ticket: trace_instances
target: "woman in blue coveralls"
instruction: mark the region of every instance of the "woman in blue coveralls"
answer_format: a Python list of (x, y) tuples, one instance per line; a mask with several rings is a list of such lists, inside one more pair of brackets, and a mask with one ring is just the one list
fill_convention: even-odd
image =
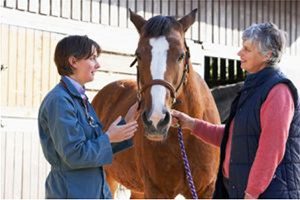
[(51, 170), (46, 180), (46, 198), (112, 198), (110, 190), (106, 182), (104, 172), (102, 166), (112, 162), (113, 151), (111, 143), (122, 143), (123, 149), (131, 146), (130, 139), (134, 134), (137, 129), (137, 123), (135, 119), (137, 115), (137, 108), (136, 103), (131, 107), (124, 118), (119, 117), (111, 124), (106, 132), (103, 132), (102, 127), (94, 111), (85, 94), (85, 83), (92, 81), (96, 71), (100, 66), (97, 60), (101, 50), (98, 44), (86, 36), (68, 36), (59, 41), (55, 50), (54, 60), (57, 67), (58, 72), (61, 76), (61, 80), (45, 97), (39, 109), (38, 124), (40, 140), (44, 155), (51, 166)]

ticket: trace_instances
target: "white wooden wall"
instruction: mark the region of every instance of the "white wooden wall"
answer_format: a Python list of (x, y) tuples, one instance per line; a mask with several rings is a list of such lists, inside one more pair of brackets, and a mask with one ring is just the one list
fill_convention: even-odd
[(300, 47), (300, 2), (297, 0), (26, 0), (0, 0), (0, 4), (6, 8), (18, 10), (24, 12), (29, 12), (38, 15), (48, 16), (105, 25), (114, 27), (133, 28), (132, 24), (128, 18), (128, 10), (129, 8), (147, 19), (158, 14), (180, 17), (188, 13), (194, 8), (198, 8), (197, 20), (187, 34), (187, 38), (207, 43), (220, 44), (228, 46), (241, 46), (240, 32), (253, 23), (264, 22), (269, 21), (273, 22), (288, 33), (288, 55), (299, 55)]

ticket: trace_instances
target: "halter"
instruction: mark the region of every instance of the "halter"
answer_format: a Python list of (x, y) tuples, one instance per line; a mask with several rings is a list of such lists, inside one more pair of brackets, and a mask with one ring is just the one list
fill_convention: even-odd
[[(181, 79), (179, 85), (175, 88), (169, 82), (162, 79), (155, 79), (153, 80), (149, 83), (145, 85), (141, 88), (139, 81), (139, 74), (138, 65), (136, 65), (137, 69), (137, 82), (138, 90), (137, 94), (138, 104), (138, 108), (139, 110), (142, 100), (142, 93), (144, 92), (150, 87), (154, 85), (161, 85), (168, 89), (172, 98), (172, 108), (175, 104), (180, 103), (182, 102), (175, 97), (178, 95), (176, 95), (178, 91), (183, 84), (186, 78), (186, 75), (189, 71), (189, 63), (190, 53), (189, 48), (186, 43), (186, 41), (184, 41), (184, 44), (187, 50), (186, 49), (185, 56), (185, 65)], [(130, 67), (134, 66), (136, 64), (137, 60), (137, 58), (135, 58), (133, 62), (130, 65)]]

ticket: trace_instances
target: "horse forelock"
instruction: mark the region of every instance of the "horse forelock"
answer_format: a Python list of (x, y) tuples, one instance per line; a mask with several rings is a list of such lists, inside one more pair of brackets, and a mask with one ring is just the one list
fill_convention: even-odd
[(180, 25), (179, 24), (175, 18), (170, 16), (164, 16), (158, 15), (160, 16), (156, 16), (149, 19), (145, 25), (144, 29), (144, 33), (146, 37), (156, 37), (169, 34), (172, 28), (176, 27), (176, 25)]

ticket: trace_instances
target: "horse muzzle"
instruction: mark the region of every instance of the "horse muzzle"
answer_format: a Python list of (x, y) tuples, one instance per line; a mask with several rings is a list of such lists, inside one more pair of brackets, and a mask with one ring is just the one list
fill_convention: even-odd
[(145, 110), (142, 114), (142, 119), (144, 126), (145, 131), (145, 135), (149, 140), (156, 141), (164, 141), (167, 137), (168, 131), (171, 123), (171, 116), (169, 112), (167, 111), (166, 110), (164, 118), (158, 119), (156, 123), (149, 118), (147, 113)]

